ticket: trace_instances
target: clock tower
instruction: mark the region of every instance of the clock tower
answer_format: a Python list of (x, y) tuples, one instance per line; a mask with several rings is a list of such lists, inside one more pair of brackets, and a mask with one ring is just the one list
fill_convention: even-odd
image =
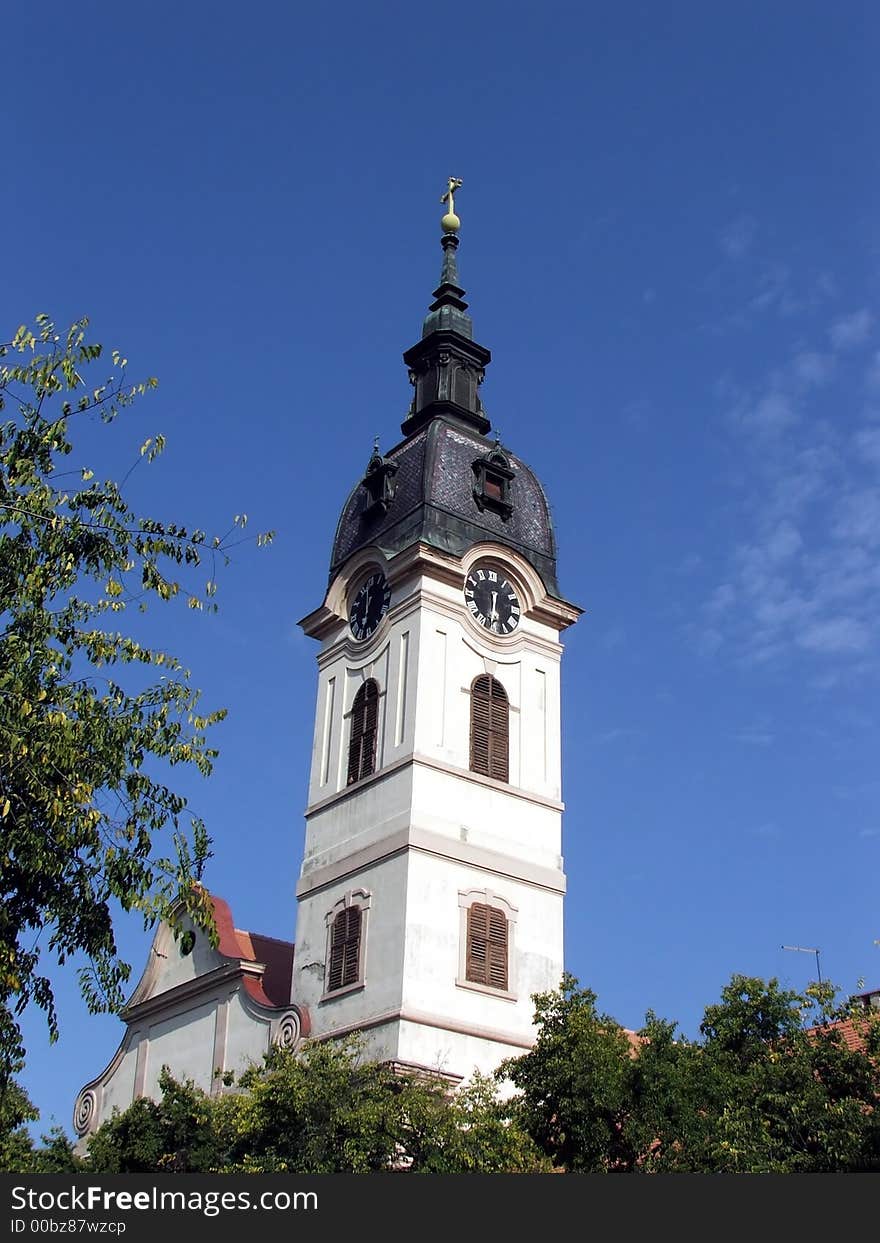
[(299, 883), (292, 1001), (309, 1013), (313, 1038), (363, 1032), (373, 1057), (462, 1079), (522, 1052), (533, 1043), (532, 993), (557, 987), (563, 971), (563, 863), (561, 845), (560, 634), (581, 612), (561, 596), (556, 579), (556, 544), (547, 498), (534, 472), (495, 437), (479, 394), (491, 353), (475, 341), (456, 262), (460, 224), (453, 197), (461, 182), (450, 178), (442, 221), (443, 271), (418, 342), (403, 355), (414, 391), (399, 443), (382, 455), (377, 446), (342, 508), (333, 545), (324, 603), (299, 624), (318, 644), (318, 689), (303, 860)]

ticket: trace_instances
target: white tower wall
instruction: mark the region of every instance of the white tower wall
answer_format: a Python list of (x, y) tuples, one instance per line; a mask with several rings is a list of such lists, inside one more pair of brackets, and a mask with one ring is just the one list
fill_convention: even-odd
[[(376, 1055), (466, 1078), (475, 1068), (489, 1072), (506, 1056), (523, 1052), (533, 1038), (531, 994), (558, 985), (563, 968), (559, 673), (561, 650), (558, 631), (577, 616), (570, 607), (549, 599), (530, 564), (506, 547), (477, 545), (460, 563), (423, 549), (386, 561), (378, 549), (363, 549), (331, 587), (325, 606), (303, 622), (305, 630), (322, 640), (304, 859), (298, 889), (294, 1000), (309, 1007), (313, 1037), (362, 1030)], [(509, 782), (469, 771), (471, 682), (487, 672), (500, 681), (509, 697)], [(504, 992), (466, 982), (464, 968), (467, 902), (487, 899), (510, 913), (509, 987)], [(521, 623), (510, 636), (489, 635), (471, 619), (461, 589), (469, 564), (489, 555), (515, 578), (524, 605)], [(364, 907), (363, 965), (357, 985), (327, 995), (326, 980), (330, 919), (340, 905), (353, 900)], [(368, 677), (380, 687), (375, 769), (372, 775), (346, 786), (350, 714), (355, 695)], [(348, 629), (346, 602), (364, 571), (379, 566), (392, 584), (391, 608), (373, 638), (358, 644)]]

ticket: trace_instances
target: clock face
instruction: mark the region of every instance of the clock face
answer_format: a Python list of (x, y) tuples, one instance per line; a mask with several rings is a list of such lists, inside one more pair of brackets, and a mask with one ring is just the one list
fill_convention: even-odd
[(389, 607), (391, 591), (390, 586), (382, 573), (378, 570), (360, 587), (351, 604), (349, 620), (352, 633), (357, 640), (368, 639), (376, 630)]
[(465, 603), (473, 618), (488, 631), (500, 635), (510, 634), (517, 626), (521, 613), (521, 607), (514, 588), (501, 569), (484, 564), (473, 568), (467, 577), (464, 591)]

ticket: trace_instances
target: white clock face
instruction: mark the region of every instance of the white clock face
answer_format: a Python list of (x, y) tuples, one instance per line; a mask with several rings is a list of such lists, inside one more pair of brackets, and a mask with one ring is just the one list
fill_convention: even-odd
[(465, 603), (475, 621), (490, 632), (499, 635), (511, 634), (518, 624), (521, 614), (521, 606), (514, 588), (500, 567), (484, 564), (473, 568), (467, 577), (464, 590)]
[(352, 633), (357, 640), (365, 640), (375, 632), (389, 608), (391, 591), (390, 586), (382, 573), (378, 570), (360, 587), (351, 604), (349, 621)]

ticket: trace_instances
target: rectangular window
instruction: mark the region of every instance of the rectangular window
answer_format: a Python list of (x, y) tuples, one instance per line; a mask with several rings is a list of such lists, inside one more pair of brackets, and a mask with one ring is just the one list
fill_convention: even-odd
[(500, 477), (487, 472), (485, 476), (484, 485), (484, 495), (489, 498), (498, 501), (503, 500), (503, 482)]
[(358, 982), (359, 976), (359, 961), (361, 938), (361, 909), (353, 904), (339, 913), (333, 922), (331, 929), (330, 958), (327, 980), (327, 991), (331, 992)]
[(503, 910), (480, 903), (474, 903), (468, 910), (466, 964), (466, 981), (507, 991), (508, 985), (508, 922)]
[(490, 675), (484, 675), (475, 679), (471, 688), (470, 769), (504, 782), (509, 782), (509, 705), (506, 692), (499, 681)]

